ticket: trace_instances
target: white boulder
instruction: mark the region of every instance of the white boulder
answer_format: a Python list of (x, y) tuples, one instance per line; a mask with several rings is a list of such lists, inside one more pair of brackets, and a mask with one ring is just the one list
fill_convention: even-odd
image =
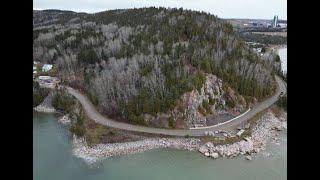
[(202, 146), (199, 148), (199, 152), (203, 154), (208, 152), (208, 150), (206, 146)]
[(247, 157), (246, 155), (246, 160), (252, 160), (252, 158), (249, 154)]
[(219, 154), (215, 152), (214, 152), (210, 154), (211, 157), (215, 159), (219, 157)]

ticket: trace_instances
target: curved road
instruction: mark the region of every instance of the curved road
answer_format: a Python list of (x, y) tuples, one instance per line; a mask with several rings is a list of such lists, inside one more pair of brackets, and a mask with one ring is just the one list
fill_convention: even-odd
[(158, 134), (176, 136), (187, 136), (185, 135), (194, 136), (204, 136), (206, 131), (229, 130), (238, 126), (243, 123), (244, 123), (258, 113), (264, 110), (270, 106), (277, 101), (279, 97), (281, 92), (286, 93), (286, 87), (285, 83), (276, 75), (276, 79), (278, 86), (275, 94), (271, 97), (251, 108), (251, 110), (242, 116), (231, 121), (227, 123), (219, 125), (212, 127), (197, 129), (164, 129), (147, 127), (129, 124), (116, 121), (103, 116), (98, 112), (93, 105), (84, 95), (77, 91), (69, 87), (66, 87), (68, 92), (80, 101), (88, 117), (100, 124), (111, 127), (131, 131)]

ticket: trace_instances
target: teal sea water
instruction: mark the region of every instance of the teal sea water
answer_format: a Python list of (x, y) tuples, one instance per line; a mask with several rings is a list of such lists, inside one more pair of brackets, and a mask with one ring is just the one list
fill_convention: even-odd
[[(158, 149), (132, 155), (108, 158), (94, 167), (90, 167), (81, 159), (79, 159), (72, 155), (72, 150), (71, 137), (67, 128), (58, 122), (56, 116), (52, 114), (34, 113), (33, 122), (33, 175), (35, 180), (134, 180), (201, 180), (272, 180), (283, 180), (287, 179), (287, 136), (285, 131), (280, 135), (280, 145), (269, 143), (266, 151), (253, 156), (253, 161), (246, 161), (243, 156), (233, 159), (229, 159), (221, 158), (214, 160), (205, 157), (196, 152), (190, 152), (181, 150), (165, 149)], [(270, 157), (266, 157), (265, 153), (271, 153)]]

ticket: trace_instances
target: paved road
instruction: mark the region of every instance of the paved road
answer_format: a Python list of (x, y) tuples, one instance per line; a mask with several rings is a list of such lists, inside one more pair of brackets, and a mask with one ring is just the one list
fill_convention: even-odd
[(258, 113), (264, 110), (276, 102), (279, 97), (281, 92), (286, 93), (286, 87), (285, 82), (276, 76), (276, 80), (278, 84), (278, 87), (275, 94), (271, 97), (262, 102), (258, 103), (256, 106), (252, 107), (250, 111), (244, 115), (230, 122), (213, 127), (209, 127), (204, 129), (164, 129), (147, 127), (129, 124), (116, 121), (103, 116), (99, 113), (88, 99), (84, 95), (77, 91), (69, 87), (67, 87), (68, 92), (79, 100), (83, 107), (88, 117), (100, 124), (111, 127), (121, 129), (138, 132), (143, 132), (147, 133), (168, 135), (177, 136), (187, 136), (185, 135), (194, 136), (204, 136), (206, 131), (229, 130), (245, 122), (252, 117)]

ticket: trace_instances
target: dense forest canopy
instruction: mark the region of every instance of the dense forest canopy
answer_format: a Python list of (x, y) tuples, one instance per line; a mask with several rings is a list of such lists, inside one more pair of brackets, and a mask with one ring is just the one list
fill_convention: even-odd
[(216, 75), (237, 92), (249, 100), (254, 97), (260, 100), (270, 95), (275, 89), (273, 74), (279, 72), (279, 66), (275, 66), (276, 56), (271, 54), (265, 60), (249, 49), (233, 30), (231, 25), (215, 16), (206, 13), (179, 9), (153, 8), (143, 8), (139, 9), (113, 10), (93, 14), (79, 13), (55, 10), (34, 11), (34, 43), (33, 48), (34, 60), (55, 64), (58, 68), (60, 77), (65, 77), (68, 82), (84, 89), (93, 102), (103, 111), (108, 114), (120, 116), (129, 119), (133, 122), (142, 123), (141, 115), (145, 113), (154, 115), (159, 112), (165, 112), (174, 107), (177, 99), (184, 93), (192, 90), (201, 88), (205, 80), (205, 74), (208, 73)]

